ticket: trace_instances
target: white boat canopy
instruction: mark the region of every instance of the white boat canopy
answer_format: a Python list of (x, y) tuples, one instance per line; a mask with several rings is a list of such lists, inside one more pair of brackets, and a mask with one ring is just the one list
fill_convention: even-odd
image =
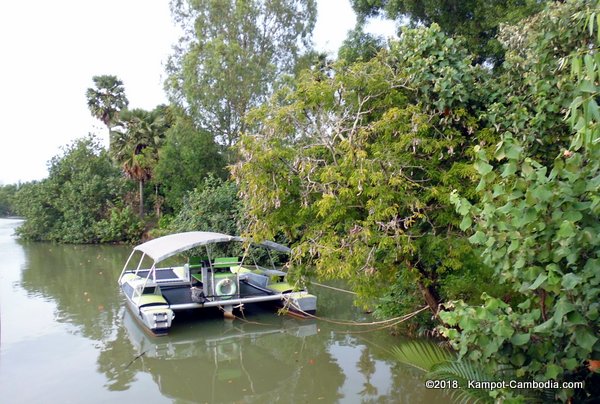
[[(207, 232), (195, 231), (191, 232), (178, 233), (157, 238), (136, 246), (134, 250), (139, 251), (150, 257), (156, 262), (158, 262), (177, 254), (199, 246), (216, 243), (235, 241), (244, 241), (244, 238), (213, 232)], [(268, 248), (287, 253), (291, 251), (288, 247), (282, 245), (271, 241), (266, 241), (258, 244)]]

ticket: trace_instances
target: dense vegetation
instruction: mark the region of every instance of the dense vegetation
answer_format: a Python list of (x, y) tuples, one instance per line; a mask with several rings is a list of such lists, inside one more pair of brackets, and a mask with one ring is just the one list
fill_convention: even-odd
[[(105, 151), (93, 137), (80, 138), (49, 162), (49, 178), (25, 185), (0, 187), (0, 214), (22, 214), (28, 219), (18, 232), (26, 239), (78, 243), (132, 241), (175, 231), (212, 230), (291, 242), (296, 278), (344, 279), (359, 295), (357, 303), (384, 317), (409, 312), (426, 305), (431, 309), (410, 323), (410, 332), (435, 330), (457, 349), (459, 364), (474, 363), (482, 374), (504, 374), (529, 380), (586, 380), (586, 389), (545, 391), (545, 398), (584, 400), (595, 394), (598, 376), (590, 370), (600, 359), (599, 321), (600, 280), (599, 175), (600, 9), (596, 0), (491, 2), (469, 1), (448, 8), (440, 1), (352, 1), (361, 18), (380, 13), (396, 18), (409, 17), (414, 24), (401, 30), (399, 39), (386, 42), (364, 32), (361, 23), (348, 36), (334, 62), (308, 47), (316, 13), (314, 1), (172, 1), (173, 15), (186, 34), (168, 66), (166, 88), (172, 104), (147, 111), (129, 107), (123, 82), (113, 76), (97, 76), (87, 93), (89, 109), (110, 131), (110, 148)], [(521, 400), (518, 390), (490, 392), (497, 399)]]
[(418, 294), (436, 314), (441, 296), (440, 281), (457, 270), (475, 274), (481, 271), (458, 227), (460, 220), (449, 200), (451, 191), (455, 188), (468, 195), (474, 194), (472, 151), (468, 144), (494, 144), (496, 139), (491, 131), (481, 130), (476, 118), (483, 103), (476, 83), (487, 80), (491, 73), (475, 65), (459, 41), (449, 38), (435, 25), (428, 29), (406, 30), (401, 41), (391, 43), (390, 48), (368, 61), (346, 66), (343, 62), (332, 65), (328, 71), (307, 72), (296, 82), (296, 88), (284, 88), (267, 104), (252, 113), (252, 120), (261, 130), (244, 137), (240, 144), (241, 158), (232, 174), (238, 181), (251, 223), (251, 232), (259, 238), (273, 238), (280, 232), (295, 243), (296, 259), (303, 262), (305, 269), (323, 276), (347, 279), (361, 296), (378, 299), (389, 284), (395, 285), (396, 302), (413, 301)]
[(448, 1), (428, 0), (351, 0), (352, 5), (361, 20), (371, 16), (383, 16), (396, 20), (401, 20), (413, 26), (422, 25), (429, 26), (434, 23), (438, 24), (445, 33), (451, 36), (462, 36), (465, 40), (465, 46), (474, 56), (477, 62), (487, 61), (499, 66), (503, 62), (504, 50), (497, 37), (501, 24), (515, 24), (528, 16), (541, 10), (548, 0), (452, 0)]
[(15, 195), (20, 187), (14, 183), (10, 185), (0, 185), (0, 217), (5, 216), (11, 216), (16, 214), (14, 199)]
[[(600, 44), (600, 31), (594, 2), (569, 2), (550, 7), (510, 33), (520, 39), (520, 48), (508, 48), (507, 61), (511, 64), (503, 79), (519, 92), (518, 96), (535, 100), (530, 110), (517, 116), (511, 115), (511, 126), (505, 124), (501, 140), (493, 151), (478, 150), (475, 165), (478, 172), (479, 203), (473, 204), (458, 195), (453, 194), (453, 202), (464, 218), (465, 228), (472, 228), (471, 243), (480, 247), (485, 263), (494, 269), (495, 274), (518, 294), (520, 300), (504, 302), (496, 296), (484, 296), (484, 306), (471, 306), (461, 301), (446, 304), (447, 311), (440, 315), (446, 324), (441, 330), (463, 356), (480, 361), (490, 370), (506, 366), (515, 368), (517, 376), (530, 380), (585, 380), (589, 395), (598, 397), (598, 376), (585, 369), (586, 361), (600, 359), (599, 321), (600, 297), (600, 253), (599, 200), (600, 175), (598, 139), (600, 134), (598, 106), (600, 62), (597, 52)], [(560, 389), (557, 397), (566, 401), (574, 392)], [(560, 111), (566, 108), (569, 126), (562, 122)], [(588, 398), (579, 391), (575, 397), (581, 401)], [(515, 392), (506, 391), (499, 394), (510, 398)], [(508, 111), (516, 107), (508, 104)]]
[(54, 241), (72, 243), (89, 243), (103, 241), (127, 241), (139, 239), (143, 226), (128, 206), (124, 206), (120, 197), (127, 192), (129, 185), (109, 158), (107, 151), (100, 147), (96, 139), (89, 137), (78, 140), (64, 148), (64, 153), (52, 159), (49, 163), (49, 177), (39, 182), (29, 183), (22, 186), (15, 197), (15, 205), (18, 212), (27, 218), (26, 222), (18, 228), (17, 233), (23, 238), (41, 241)]

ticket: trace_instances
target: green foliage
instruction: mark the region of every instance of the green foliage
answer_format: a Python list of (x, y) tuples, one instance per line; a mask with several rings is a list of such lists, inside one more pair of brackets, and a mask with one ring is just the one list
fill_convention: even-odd
[(128, 107), (128, 102), (122, 81), (115, 76), (111, 75), (93, 76), (94, 88), (88, 88), (86, 92), (87, 103), (91, 113), (94, 117), (100, 120), (110, 129), (117, 121), (119, 117), (119, 112)]
[[(600, 358), (599, 322), (600, 294), (600, 220), (600, 199), (598, 195), (600, 183), (600, 130), (594, 106), (598, 91), (596, 85), (600, 64), (596, 57), (600, 43), (600, 31), (596, 22), (600, 9), (596, 1), (573, 1), (547, 8), (530, 26), (540, 31), (526, 36), (523, 50), (539, 46), (542, 54), (547, 44), (528, 43), (527, 39), (550, 38), (554, 43), (554, 62), (556, 79), (550, 83), (559, 87), (570, 80), (569, 95), (573, 98), (569, 110), (571, 127), (554, 140), (563, 151), (538, 161), (539, 150), (531, 146), (527, 136), (518, 138), (508, 131), (504, 133), (494, 152), (478, 150), (475, 166), (479, 175), (480, 203), (473, 205), (455, 192), (452, 198), (458, 212), (463, 215), (473, 231), (470, 241), (482, 249), (485, 263), (522, 298), (520, 304), (509, 304), (487, 295), (483, 306), (470, 306), (459, 301), (445, 306), (449, 311), (439, 314), (446, 324), (441, 330), (452, 342), (462, 356), (481, 361), (492, 369), (509, 364), (517, 369), (516, 374), (531, 380), (584, 380), (588, 375), (583, 365), (586, 360)], [(528, 111), (521, 120), (524, 133), (539, 124), (537, 112)], [(587, 399), (589, 392), (560, 390), (558, 397), (563, 401), (574, 395), (580, 399)], [(555, 88), (537, 96), (554, 93)], [(567, 16), (568, 22), (557, 22)]]
[(395, 359), (400, 362), (414, 367), (424, 372), (429, 372), (433, 370), (435, 366), (445, 362), (449, 362), (455, 360), (456, 356), (454, 352), (446, 348), (444, 348), (434, 343), (423, 340), (406, 341), (398, 346), (392, 348), (392, 353)]
[(145, 181), (152, 178), (152, 172), (158, 161), (158, 150), (164, 141), (165, 133), (170, 124), (167, 114), (167, 107), (159, 106), (152, 111), (148, 111), (141, 109), (126, 110), (121, 113), (118, 129), (111, 131), (110, 138), (110, 151), (115, 161), (120, 165), (127, 176), (138, 181)]
[(139, 216), (135, 214), (129, 206), (114, 206), (109, 209), (108, 217), (98, 222), (95, 230), (100, 242), (123, 242), (132, 243), (140, 240), (144, 229), (144, 223), (140, 220)]
[(118, 170), (112, 165), (107, 153), (92, 136), (76, 140), (65, 148), (63, 155), (55, 156), (49, 163), (49, 177), (41, 181), (26, 184), (16, 193), (15, 204), (18, 210), (27, 220), (18, 228), (17, 232), (21, 238), (39, 241), (55, 241), (69, 243), (90, 243), (99, 241), (100, 237), (97, 231), (97, 223), (107, 217), (110, 207), (128, 190)]
[(478, 131), (476, 115), (483, 96), (474, 84), (489, 77), (489, 72), (474, 65), (459, 41), (447, 38), (436, 25), (428, 29), (405, 30), (402, 41), (391, 42), (389, 51), (383, 51), (375, 58), (348, 66), (342, 62), (332, 66), (332, 73), (317, 70), (305, 73), (293, 89), (284, 89), (265, 106), (253, 112), (251, 117), (261, 130), (243, 138), (239, 149), (243, 160), (232, 169), (246, 207), (252, 237), (258, 239), (271, 239), (282, 233), (295, 244), (294, 259), (300, 268), (311, 269), (321, 278), (345, 278), (359, 294), (363, 305), (375, 303), (402, 273), (403, 287), (411, 290), (410, 296), (421, 294), (435, 311), (439, 294), (439, 279), (463, 267), (464, 256), (471, 252), (459, 228), (460, 220), (449, 202), (450, 191), (456, 187), (467, 194), (475, 194), (468, 144), (490, 144), (489, 131)]
[(448, 381), (451, 387), (454, 382), (460, 387), (449, 388), (455, 401), (463, 403), (482, 402), (494, 402), (485, 389), (468, 389), (468, 381), (489, 381), (495, 378), (475, 362), (466, 360), (458, 360), (454, 352), (428, 341), (420, 340), (418, 341), (407, 341), (396, 347), (392, 348), (392, 353), (395, 359), (402, 363), (412, 366), (426, 373), (425, 377), (429, 380)]
[(400, 19), (408, 17), (412, 26), (421, 25), (429, 26), (434, 23), (438, 24), (446, 34), (453, 37), (460, 36), (465, 38), (467, 48), (475, 55), (478, 62), (487, 60), (499, 66), (503, 59), (503, 50), (496, 37), (501, 24), (510, 23), (514, 24), (529, 15), (538, 12), (546, 1), (530, 0), (471, 0), (451, 1), (429, 0), (350, 0), (361, 21), (370, 16), (383, 15), (392, 19)]
[(15, 204), (14, 199), (15, 195), (18, 190), (18, 186), (13, 184), (14, 185), (0, 185), (0, 217), (4, 216), (8, 216), (17, 214), (16, 209), (14, 205)]
[(338, 58), (348, 64), (352, 64), (361, 61), (368, 61), (377, 55), (385, 46), (384, 40), (380, 37), (364, 32), (363, 27), (360, 25), (354, 29), (349, 31), (346, 38), (340, 47), (338, 53)]
[(483, 293), (499, 297), (505, 301), (513, 301), (516, 297), (511, 288), (507, 284), (491, 281), (496, 279), (493, 269), (483, 264), (477, 250), (473, 250), (470, 254), (465, 254), (462, 268), (448, 273), (439, 281), (441, 301), (446, 301), (454, 299), (460, 299), (470, 304), (481, 304), (483, 301), (481, 297)]
[(155, 171), (155, 181), (160, 184), (160, 188), (165, 197), (165, 208), (177, 211), (181, 209), (184, 197), (187, 192), (196, 188), (200, 188), (204, 183), (204, 179), (211, 173), (216, 177), (224, 179), (226, 175), (225, 166), (225, 160), (211, 134), (205, 131), (197, 129), (190, 118), (182, 114), (177, 114), (173, 125), (167, 130), (165, 141), (159, 152), (159, 159)]
[(112, 130), (110, 134), (110, 151), (113, 158), (121, 167), (126, 176), (139, 182), (139, 214), (142, 218), (144, 214), (144, 183), (153, 178), (154, 170), (159, 160), (159, 149), (164, 141), (165, 134), (171, 123), (169, 107), (162, 105), (151, 111), (140, 109), (126, 110), (121, 113), (118, 129)]
[(506, 60), (503, 66), (503, 72), (492, 84), (490, 93), (494, 96), (485, 115), (485, 119), (500, 133), (508, 133), (528, 149), (528, 155), (544, 165), (550, 166), (560, 150), (568, 147), (571, 140), (571, 133), (568, 121), (564, 119), (567, 106), (582, 99), (577, 99), (576, 93), (577, 89), (569, 71), (569, 61), (572, 56), (586, 51), (586, 45), (591, 41), (589, 31), (581, 28), (584, 21), (575, 22), (573, 18), (585, 6), (585, 2), (572, 1), (562, 4), (552, 4), (543, 12), (524, 20), (519, 25), (503, 27), (499, 38), (506, 47)]
[[(377, 318), (393, 318), (402, 316), (423, 305), (423, 297), (420, 291), (411, 283), (413, 275), (404, 271), (400, 271), (397, 275), (395, 281), (390, 283), (386, 288), (382, 288), (381, 294), (376, 301), (376, 307), (373, 313)], [(429, 336), (432, 330), (435, 326), (434, 318), (430, 310), (417, 314), (413, 319), (403, 322), (397, 326), (398, 332), (411, 337), (422, 337)]]
[(176, 216), (168, 223), (167, 233), (191, 231), (213, 231), (233, 235), (237, 235), (241, 233), (239, 226), (240, 224), (241, 204), (237, 197), (237, 188), (234, 183), (222, 180), (210, 175), (205, 178), (201, 187), (189, 192), (184, 199), (182, 208)]
[(176, 52), (170, 60), (168, 67), (169, 76), (166, 85), (172, 101), (178, 105), (189, 108), (188, 112), (201, 127), (216, 136), (218, 141), (229, 146), (235, 143), (240, 135), (246, 130), (245, 115), (249, 110), (265, 101), (282, 75), (293, 72), (294, 66), (303, 44), (308, 46), (316, 17), (316, 4), (314, 0), (277, 0), (273, 1), (253, 0), (236, 1), (230, 0), (209, 0), (205, 1), (171, 0), (171, 7), (175, 20), (183, 27), (184, 35)]

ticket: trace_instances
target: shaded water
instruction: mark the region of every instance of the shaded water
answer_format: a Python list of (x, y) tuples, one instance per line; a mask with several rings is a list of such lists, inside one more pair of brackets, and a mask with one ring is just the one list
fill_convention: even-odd
[[(78, 246), (17, 242), (12, 235), (19, 220), (0, 219), (0, 401), (8, 403), (79, 403), (133, 402), (156, 403), (168, 402), (247, 403), (350, 403), (373, 402), (381, 403), (424, 402), (448, 400), (442, 393), (424, 389), (421, 373), (392, 361), (388, 349), (399, 341), (384, 331), (366, 333), (325, 322), (276, 316), (270, 307), (252, 307), (245, 310), (246, 321), (226, 322), (218, 312), (199, 312), (187, 315), (178, 314), (169, 336), (157, 338), (146, 335), (126, 309), (116, 281), (130, 248), (121, 246)], [(318, 295), (318, 315), (331, 318), (371, 321), (369, 317), (352, 307), (350, 295), (313, 286), (311, 292)]]

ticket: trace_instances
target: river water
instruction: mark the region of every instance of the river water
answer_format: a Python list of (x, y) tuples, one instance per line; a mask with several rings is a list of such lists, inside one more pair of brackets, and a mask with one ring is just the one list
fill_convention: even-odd
[[(364, 332), (364, 330), (317, 320), (302, 320), (278, 315), (269, 307), (248, 307), (244, 312), (245, 318), (226, 322), (218, 312), (199, 312), (186, 315), (178, 314), (168, 336), (156, 338), (146, 335), (127, 310), (116, 281), (130, 248), (123, 246), (79, 246), (17, 241), (12, 233), (21, 221), (14, 219), (0, 219), (0, 401), (4, 403), (100, 403), (123, 402), (164, 403), (426, 403), (449, 400), (443, 393), (424, 389), (422, 373), (392, 360), (389, 349), (400, 341), (385, 331)], [(328, 318), (362, 321), (374, 321), (351, 305), (351, 295), (313, 286), (311, 291), (318, 296), (318, 315)]]

